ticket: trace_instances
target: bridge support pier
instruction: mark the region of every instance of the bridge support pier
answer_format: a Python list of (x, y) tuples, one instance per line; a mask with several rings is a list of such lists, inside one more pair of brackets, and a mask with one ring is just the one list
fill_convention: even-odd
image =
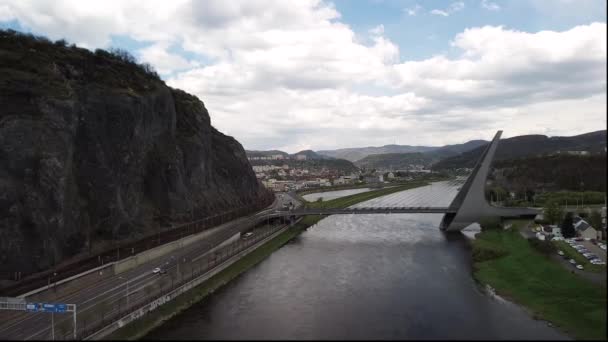
[(531, 216), (535, 216), (539, 211), (533, 208), (517, 208), (495, 207), (491, 206), (485, 199), (485, 187), (487, 176), (499, 142), (502, 131), (498, 131), (491, 142), (487, 147), (472, 172), (463, 186), (452, 202), (449, 208), (455, 213), (447, 213), (443, 218), (439, 228), (445, 231), (460, 231), (472, 223), (479, 222), (485, 218), (511, 218)]

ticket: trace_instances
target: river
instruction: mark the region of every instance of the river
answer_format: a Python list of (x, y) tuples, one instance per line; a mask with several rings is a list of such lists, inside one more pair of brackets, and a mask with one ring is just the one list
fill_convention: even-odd
[[(534, 320), (518, 306), (492, 297), (479, 288), (471, 277), (471, 263), (465, 235), (445, 235), (438, 228), (442, 216), (435, 214), (390, 214), (386, 215), (340, 215), (328, 217), (306, 231), (263, 261), (204, 300), (177, 316), (146, 336), (151, 339), (563, 339), (567, 338), (543, 322)], [(437, 206), (447, 206), (453, 197), (459, 184), (451, 182), (440, 182), (432, 185), (402, 192), (371, 200), (362, 205), (392, 206), (397, 204), (420, 205), (430, 202)]]

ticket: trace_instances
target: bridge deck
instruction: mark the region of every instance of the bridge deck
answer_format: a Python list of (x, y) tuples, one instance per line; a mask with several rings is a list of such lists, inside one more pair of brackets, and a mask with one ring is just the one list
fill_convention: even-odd
[(375, 207), (373, 208), (367, 207), (361, 208), (350, 208), (328, 209), (317, 209), (311, 208), (301, 209), (297, 209), (289, 211), (282, 211), (276, 212), (277, 216), (289, 216), (293, 215), (297, 216), (308, 215), (324, 215), (347, 214), (385, 214), (408, 213), (436, 213), (440, 214), (451, 213), (455, 213), (457, 210), (446, 207)]

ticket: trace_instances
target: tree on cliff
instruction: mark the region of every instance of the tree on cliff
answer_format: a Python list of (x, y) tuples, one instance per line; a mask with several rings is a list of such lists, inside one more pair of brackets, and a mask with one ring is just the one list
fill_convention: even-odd
[(562, 234), (565, 238), (571, 238), (575, 236), (576, 234), (573, 223), (573, 219), (572, 214), (571, 212), (566, 213), (566, 214), (561, 226)]

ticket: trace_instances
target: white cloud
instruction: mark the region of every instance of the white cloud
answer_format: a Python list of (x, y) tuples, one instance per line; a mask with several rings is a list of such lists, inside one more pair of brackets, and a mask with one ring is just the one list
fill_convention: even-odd
[(451, 12), (455, 12), (464, 9), (465, 5), (464, 2), (458, 1), (460, 2), (455, 2), (450, 5), (450, 8)]
[(436, 9), (431, 10), (430, 13), (434, 15), (438, 15), (446, 17), (453, 13), (463, 10), (465, 7), (465, 3), (460, 1), (458, 2), (451, 3), (449, 7), (444, 10)]
[(369, 30), (370, 33), (374, 35), (382, 35), (384, 32), (384, 25), (382, 24), (379, 25)]
[[(0, 19), (19, 21), (23, 26), (56, 39), (61, 38), (91, 47), (106, 47), (112, 35), (123, 35), (152, 44), (136, 52), (140, 59), (150, 62), (161, 72), (171, 75), (166, 83), (197, 95), (207, 105), (216, 128), (236, 137), (248, 149), (282, 148), (292, 153), (303, 147), (319, 149), (394, 143), (435, 145), (462, 142), (468, 139), (491, 138), (495, 129), (504, 129), (507, 136), (527, 133), (572, 134), (599, 129), (606, 126), (606, 23), (594, 23), (560, 31), (523, 32), (494, 26), (469, 28), (455, 35), (450, 46), (460, 55), (449, 58), (443, 55), (416, 61), (401, 61), (399, 47), (385, 36), (382, 23), (370, 31), (370, 36), (362, 39), (343, 21), (333, 5), (317, 0), (290, 2), (265, 0), (240, 2), (228, 1), (159, 1), (145, 8), (134, 2), (109, 0), (95, 4), (66, 0), (49, 3), (34, 1), (4, 2), (0, 0)], [(456, 1), (443, 12), (461, 10), (465, 7)], [(188, 58), (172, 51), (188, 51)]]
[(413, 7), (412, 7), (404, 9), (404, 10), (409, 16), (413, 16), (417, 15), (417, 14), (422, 7), (419, 5), (417, 4)]
[(429, 12), (432, 14), (437, 15), (446, 16), (446, 17), (450, 15), (445, 11), (436, 9), (434, 9)]
[(167, 52), (168, 47), (168, 43), (161, 42), (139, 50), (139, 59), (144, 62), (147, 62), (154, 66), (160, 74), (169, 74), (176, 71), (193, 68), (200, 65), (200, 63), (189, 61), (178, 55)]
[(499, 5), (493, 2), (489, 2), (488, 0), (482, 0), (481, 3), (481, 7), (487, 10), (492, 11), (498, 11), (502, 8)]

